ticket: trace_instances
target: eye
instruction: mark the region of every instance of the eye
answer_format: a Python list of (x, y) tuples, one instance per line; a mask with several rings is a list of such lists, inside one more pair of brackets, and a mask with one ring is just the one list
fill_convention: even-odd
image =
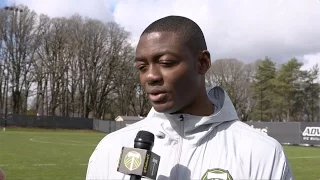
[(138, 65), (137, 66), (138, 70), (140, 71), (144, 71), (146, 69), (146, 65), (142, 64)]
[(175, 61), (160, 61), (159, 64), (165, 67), (171, 67), (175, 65), (176, 64), (178, 63)]

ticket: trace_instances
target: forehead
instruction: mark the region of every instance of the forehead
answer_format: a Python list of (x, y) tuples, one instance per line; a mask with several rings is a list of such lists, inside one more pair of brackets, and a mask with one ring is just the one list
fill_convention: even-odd
[(181, 41), (175, 33), (171, 32), (151, 32), (153, 33), (148, 33), (141, 36), (139, 42), (137, 46), (136, 55), (140, 57), (141, 56), (152, 56), (152, 55), (157, 53), (160, 51), (165, 51), (170, 52), (181, 55), (187, 53), (187, 49), (183, 42)]

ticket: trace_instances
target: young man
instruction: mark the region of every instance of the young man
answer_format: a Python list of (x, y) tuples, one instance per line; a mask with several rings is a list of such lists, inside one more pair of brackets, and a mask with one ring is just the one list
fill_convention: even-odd
[(132, 125), (107, 135), (98, 145), (90, 158), (87, 173), (86, 180), (103, 179), (129, 179), (129, 176), (117, 172), (117, 165), (122, 146), (133, 147), (134, 139), (138, 131), (145, 130), (155, 134), (155, 141), (152, 151), (161, 156), (157, 180), (166, 180), (173, 179), (177, 180), (210, 179), (278, 179), (287, 180), (294, 179), (291, 170), (281, 145), (274, 139), (253, 129), (240, 121), (230, 99), (225, 91), (218, 86), (206, 91), (205, 83), (205, 74), (211, 65), (210, 54), (207, 49), (203, 33), (199, 26), (190, 19), (179, 16), (168, 16), (155, 21), (146, 28), (140, 38), (136, 52), (136, 66), (139, 70), (141, 84), (148, 95), (153, 107), (146, 118)]

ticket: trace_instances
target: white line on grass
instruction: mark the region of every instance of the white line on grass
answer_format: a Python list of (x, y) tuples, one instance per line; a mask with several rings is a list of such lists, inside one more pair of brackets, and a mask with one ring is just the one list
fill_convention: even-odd
[(32, 166), (56, 166), (58, 164), (32, 164)]
[[(88, 143), (86, 142), (77, 141), (69, 140), (64, 140), (64, 141), (78, 143), (88, 145)], [(90, 143), (90, 145), (91, 145), (91, 144)]]
[(289, 159), (307, 159), (320, 158), (320, 156), (303, 156), (299, 157), (289, 157)]
[(97, 146), (93, 144), (85, 144), (85, 142), (81, 142), (84, 144), (81, 144), (77, 143), (79, 144), (67, 143), (55, 142), (51, 142), (42, 140), (38, 140), (34, 138), (30, 138), (30, 141), (41, 143), (55, 144), (68, 145), (77, 145), (84, 146), (82, 145), (87, 146)]
[[(50, 164), (33, 164), (30, 166), (56, 166), (59, 164), (52, 164), (48, 163)], [(0, 164), (0, 167), (10, 166), (8, 164)], [(85, 166), (89, 165), (84, 163), (82, 164), (77, 164), (77, 165), (81, 166)]]

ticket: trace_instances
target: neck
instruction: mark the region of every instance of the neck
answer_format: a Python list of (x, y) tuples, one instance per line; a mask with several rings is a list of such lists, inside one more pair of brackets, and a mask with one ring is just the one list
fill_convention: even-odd
[(207, 95), (206, 90), (204, 90), (204, 92), (202, 91), (199, 96), (196, 97), (194, 102), (193, 102), (188, 106), (187, 106), (176, 112), (171, 114), (173, 114), (180, 113), (193, 115), (198, 116), (208, 116), (213, 114), (214, 112), (214, 106), (209, 99)]

